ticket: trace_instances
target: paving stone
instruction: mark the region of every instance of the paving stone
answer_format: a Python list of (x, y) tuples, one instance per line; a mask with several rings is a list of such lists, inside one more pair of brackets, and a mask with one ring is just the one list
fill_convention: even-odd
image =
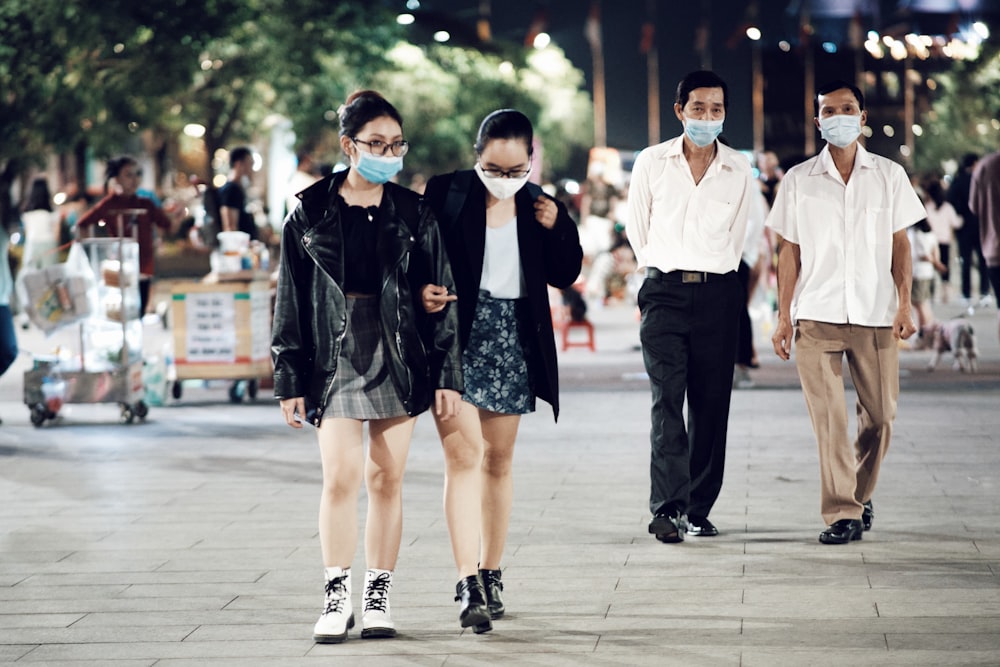
[[(15, 368), (0, 383), (0, 661), (42, 665), (190, 666), (399, 665), (691, 665), (997, 665), (1000, 652), (1000, 452), (995, 417), (1000, 387), (1000, 343), (983, 337), (984, 372), (973, 378), (915, 372), (927, 360), (903, 355), (904, 383), (893, 440), (876, 493), (876, 527), (859, 542), (837, 547), (821, 546), (816, 449), (793, 365), (763, 358), (756, 389), (734, 392), (725, 487), (711, 516), (723, 534), (665, 546), (648, 534), (648, 384), (622, 378), (642, 370), (631, 314), (606, 309), (593, 317), (602, 334), (597, 352), (563, 354), (563, 415), (555, 425), (545, 405), (523, 420), (515, 460), (515, 502), (503, 566), (508, 615), (482, 637), (458, 627), (454, 568), (442, 508), (443, 460), (432, 419), (418, 419), (404, 487), (404, 531), (391, 604), (400, 635), (392, 641), (360, 641), (357, 627), (346, 644), (314, 645), (310, 631), (322, 604), (322, 574), (315, 515), (321, 477), (313, 432), (289, 432), (270, 400), (230, 406), (224, 386), (199, 390), (198, 399), (155, 408), (148, 423), (120, 427), (114, 406), (73, 406), (58, 423), (37, 430), (28, 424)], [(363, 535), (352, 567), (364, 571)], [(368, 499), (362, 492), (356, 512), (363, 520)], [(353, 606), (360, 613), (360, 586), (355, 586)], [(983, 332), (997, 313), (985, 312)]]

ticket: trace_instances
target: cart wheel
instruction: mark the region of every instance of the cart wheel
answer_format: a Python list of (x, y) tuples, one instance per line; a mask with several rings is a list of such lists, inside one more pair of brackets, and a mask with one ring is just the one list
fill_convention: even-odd
[(120, 419), (120, 423), (125, 424), (132, 424), (135, 418), (135, 414), (130, 406), (124, 404), (121, 406)]
[(241, 381), (236, 381), (230, 386), (228, 394), (230, 402), (235, 403), (240, 403), (243, 401), (244, 391)]
[(133, 409), (135, 416), (143, 421), (148, 414), (149, 410), (148, 406), (144, 402), (140, 400), (134, 405)]
[(258, 381), (255, 379), (250, 379), (247, 384), (247, 388), (246, 392), (248, 397), (252, 400), (256, 399), (258, 392)]
[(33, 406), (30, 410), (30, 422), (36, 427), (41, 427), (46, 419), (47, 415), (45, 408), (38, 406)]
[(173, 398), (179, 400), (182, 395), (182, 382), (179, 380), (175, 380), (172, 385), (171, 392)]

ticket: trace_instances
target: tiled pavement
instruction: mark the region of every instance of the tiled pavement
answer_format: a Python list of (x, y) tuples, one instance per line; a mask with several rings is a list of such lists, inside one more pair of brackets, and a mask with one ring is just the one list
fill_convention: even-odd
[[(315, 645), (309, 636), (323, 597), (315, 512), (321, 476), (312, 432), (294, 432), (279, 423), (278, 409), (262, 396), (256, 404), (230, 405), (225, 386), (186, 387), (183, 401), (152, 409), (147, 423), (120, 427), (115, 406), (68, 405), (60, 422), (35, 430), (20, 399), (22, 359), (0, 385), (0, 663), (137, 666), (244, 665), (647, 665), (999, 665), (1000, 651), (1000, 360), (995, 309), (974, 315), (985, 359), (979, 376), (962, 376), (943, 365), (932, 375), (921, 370), (928, 353), (904, 353), (903, 388), (893, 443), (875, 499), (875, 527), (862, 541), (843, 546), (821, 546), (815, 447), (792, 364), (781, 364), (760, 344), (763, 367), (755, 373), (757, 387), (734, 394), (726, 484), (712, 517), (723, 535), (664, 546), (647, 534), (648, 396), (632, 315), (622, 308), (595, 312), (598, 352), (575, 349), (563, 354), (564, 414), (556, 426), (545, 408), (524, 420), (515, 463), (515, 508), (504, 568), (508, 614), (488, 635), (460, 632), (453, 595), (455, 578), (441, 506), (442, 458), (430, 418), (420, 418), (407, 469), (404, 538), (391, 605), (401, 635), (393, 640), (361, 640), (356, 632), (342, 645)], [(30, 352), (47, 352), (49, 342), (29, 332), (21, 342)], [(157, 349), (163, 335), (150, 328), (147, 349)], [(365, 567), (360, 550), (353, 566)]]

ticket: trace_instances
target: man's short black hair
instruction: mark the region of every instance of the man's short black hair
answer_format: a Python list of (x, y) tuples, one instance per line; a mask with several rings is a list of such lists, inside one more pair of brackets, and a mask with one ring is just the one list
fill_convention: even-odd
[(679, 83), (676, 92), (675, 102), (683, 108), (686, 104), (689, 98), (690, 92), (699, 88), (721, 88), (723, 92), (723, 101), (724, 109), (728, 111), (728, 87), (721, 77), (711, 71), (705, 70), (699, 70), (687, 74)]
[(855, 97), (859, 105), (859, 109), (863, 111), (865, 108), (864, 96), (861, 90), (855, 85), (843, 80), (837, 79), (824, 84), (818, 88), (814, 100), (814, 112), (816, 117), (819, 117), (820, 109), (819, 97), (841, 89), (849, 89)]
[(232, 149), (230, 152), (229, 158), (230, 168), (235, 167), (237, 164), (253, 154), (250, 148), (243, 146)]

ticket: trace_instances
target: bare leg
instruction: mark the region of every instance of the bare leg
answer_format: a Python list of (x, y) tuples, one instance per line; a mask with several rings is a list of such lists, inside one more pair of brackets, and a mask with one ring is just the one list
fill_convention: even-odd
[(445, 456), (446, 470), (444, 494), (444, 506), (455, 561), (460, 580), (477, 574), (480, 553), (481, 517), (481, 503), (483, 484), (482, 472), (484, 445), (478, 409), (466, 403), (457, 417), (447, 421), (436, 420), (437, 426)]
[(402, 529), (402, 486), (406, 461), (416, 418), (403, 417), (369, 421), (369, 452), (365, 467), (366, 486), (368, 495), (368, 508), (365, 539), (366, 563), (368, 568), (394, 570), (399, 552)]
[(507, 415), (480, 410), (479, 413), (484, 441), (482, 512), (482, 552), (480, 568), (485, 569), (500, 569), (500, 564), (507, 537), (512, 504), (513, 485), (512, 478), (512, 462), (515, 442), (521, 415)]
[(357, 544), (357, 504), (363, 470), (363, 448), (362, 421), (348, 419), (328, 418), (323, 420), (317, 432), (322, 462), (323, 486), (319, 509), (319, 533), (324, 567), (351, 568)]

